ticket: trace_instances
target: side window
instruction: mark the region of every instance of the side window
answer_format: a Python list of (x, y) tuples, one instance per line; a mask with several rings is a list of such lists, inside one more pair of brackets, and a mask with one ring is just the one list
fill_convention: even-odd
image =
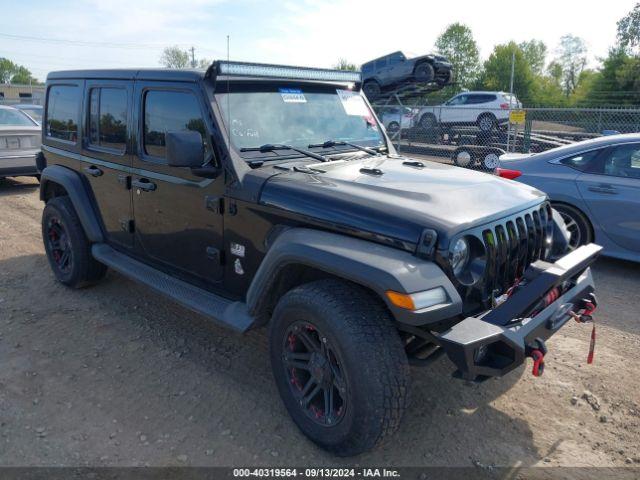
[(614, 147), (607, 155), (603, 163), (603, 171), (599, 172), (607, 175), (619, 177), (626, 177), (640, 179), (640, 144), (630, 144)]
[(460, 95), (456, 97), (455, 97), (448, 102), (447, 105), (452, 106), (458, 105), (462, 105), (466, 103), (468, 96), (469, 95)]
[(395, 53), (389, 57), (389, 65), (392, 66), (396, 65), (402, 62), (403, 60), (403, 55), (399, 53)]
[(198, 100), (193, 94), (185, 92), (152, 90), (145, 93), (144, 101), (144, 127), (143, 138), (144, 150), (147, 155), (162, 158), (166, 157), (165, 132), (170, 131), (192, 130), (200, 132), (206, 147), (206, 131)]
[(89, 145), (115, 150), (119, 152), (124, 152), (126, 148), (127, 120), (127, 93), (125, 89), (117, 88), (94, 88), (90, 90), (89, 113)]
[(577, 155), (560, 160), (560, 163), (568, 166), (580, 171), (585, 171), (588, 167), (601, 152), (603, 150), (594, 150), (587, 152), (581, 153)]
[(387, 65), (387, 59), (386, 57), (381, 59), (376, 60), (375, 64), (376, 66), (376, 70), (378, 70), (386, 67)]
[(49, 90), (47, 101), (46, 135), (51, 138), (76, 143), (78, 136), (78, 119), (81, 94), (79, 87), (66, 85), (54, 85)]

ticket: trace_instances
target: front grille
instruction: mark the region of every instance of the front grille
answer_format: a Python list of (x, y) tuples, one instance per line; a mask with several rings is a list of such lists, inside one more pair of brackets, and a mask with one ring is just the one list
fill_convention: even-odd
[(537, 207), (514, 216), (499, 221), (482, 230), (480, 234), (486, 250), (486, 266), (483, 281), (484, 298), (490, 298), (492, 294), (505, 292), (516, 280), (522, 276), (526, 268), (532, 263), (538, 260), (545, 260), (548, 246), (545, 241), (553, 229), (551, 206), (546, 202)]

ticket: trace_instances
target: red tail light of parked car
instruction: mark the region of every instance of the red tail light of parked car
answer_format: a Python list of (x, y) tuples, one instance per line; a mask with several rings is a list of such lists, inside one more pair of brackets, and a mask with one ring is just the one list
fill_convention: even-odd
[(499, 168), (499, 167), (495, 169), (495, 173), (499, 176), (503, 178), (507, 178), (508, 179), (513, 180), (521, 176), (522, 172), (518, 170)]

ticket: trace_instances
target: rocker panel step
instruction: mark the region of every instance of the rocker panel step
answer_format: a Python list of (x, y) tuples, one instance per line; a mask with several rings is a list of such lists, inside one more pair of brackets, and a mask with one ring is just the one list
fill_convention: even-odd
[(239, 332), (245, 332), (253, 325), (254, 319), (248, 313), (245, 303), (232, 301), (178, 279), (117, 251), (105, 243), (100, 243), (92, 245), (92, 254), (97, 260), (123, 275), (148, 286), (189, 309), (205, 316), (227, 327)]

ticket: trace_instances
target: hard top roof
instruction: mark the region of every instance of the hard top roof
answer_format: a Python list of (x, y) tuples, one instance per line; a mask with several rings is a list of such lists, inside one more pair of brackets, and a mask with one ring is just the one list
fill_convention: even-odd
[(96, 69), (55, 71), (48, 74), (46, 81), (62, 79), (106, 79), (129, 80), (142, 79), (146, 80), (175, 81), (196, 81), (205, 77), (206, 69), (187, 69), (151, 68), (149, 69)]

